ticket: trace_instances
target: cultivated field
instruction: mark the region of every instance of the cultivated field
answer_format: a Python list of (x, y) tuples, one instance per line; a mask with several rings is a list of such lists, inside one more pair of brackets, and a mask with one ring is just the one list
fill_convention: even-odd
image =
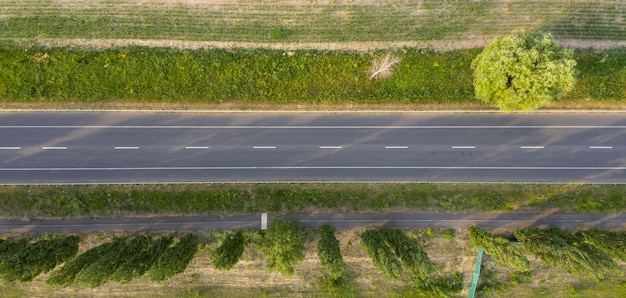
[(442, 49), (470, 48), (483, 46), (496, 36), (507, 34), (518, 29), (534, 30), (538, 29), (550, 32), (563, 43), (579, 47), (608, 47), (626, 44), (626, 2), (613, 0), (559, 0), (555, 1), (531, 0), (508, 1), (498, 0), (477, 1), (463, 0), (385, 0), (379, 1), (327, 0), (313, 1), (291, 0), (238, 0), (234, 1), (214, 0), (106, 0), (102, 1), (58, 0), (28, 0), (18, 1), (0, 0), (0, 40), (53, 45), (88, 45), (102, 47), (134, 44), (139, 45), (194, 48), (201, 47), (279, 47), (284, 48), (355, 49), (365, 50), (401, 45)]

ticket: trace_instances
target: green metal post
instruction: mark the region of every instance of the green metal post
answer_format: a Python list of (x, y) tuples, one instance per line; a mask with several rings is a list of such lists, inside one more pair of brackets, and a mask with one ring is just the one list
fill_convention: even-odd
[(475, 270), (472, 281), (470, 292), (469, 294), (469, 298), (473, 298), (475, 294), (476, 289), (480, 273), (481, 266), (482, 260), (483, 250), (479, 248), (475, 269)]

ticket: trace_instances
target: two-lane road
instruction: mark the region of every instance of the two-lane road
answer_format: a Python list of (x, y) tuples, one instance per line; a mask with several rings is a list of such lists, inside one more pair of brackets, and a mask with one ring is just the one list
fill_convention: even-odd
[(573, 182), (626, 183), (626, 116), (619, 114), (517, 115), (467, 114), (436, 115), (414, 114), (376, 115), (368, 114), (169, 114), (80, 113), (0, 113), (0, 183), (119, 183), (261, 181), (398, 181)]

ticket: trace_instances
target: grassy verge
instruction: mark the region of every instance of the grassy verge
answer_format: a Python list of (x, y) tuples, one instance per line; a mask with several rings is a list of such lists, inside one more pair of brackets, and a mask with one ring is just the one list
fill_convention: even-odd
[(446, 212), (480, 211), (491, 212), (540, 212), (548, 210), (563, 212), (590, 213), (621, 212), (626, 211), (626, 185), (534, 185), (422, 184), (293, 184), (235, 184), (231, 185), (120, 186), (0, 186), (0, 215), (7, 217), (56, 217), (176, 214), (222, 214), (253, 213), (264, 211), (283, 213), (314, 212), (374, 212), (413, 211)]
[[(0, 50), (0, 96), (4, 103), (66, 103), (82, 102), (93, 103), (112, 102), (168, 104), (241, 105), (269, 105), (276, 104), (299, 105), (421, 105), (425, 104), (480, 105), (474, 97), (470, 64), (480, 49), (440, 52), (406, 48), (397, 53), (402, 59), (394, 75), (386, 80), (369, 80), (368, 70), (372, 59), (381, 53), (363, 53), (328, 51), (308, 51), (248, 50), (244, 49), (179, 51), (165, 49), (131, 48), (100, 51), (87, 51), (64, 49), (22, 48), (7, 48)], [(626, 48), (601, 52), (577, 51), (579, 79), (574, 90), (555, 105), (582, 102), (606, 103), (623, 102), (626, 98)]]

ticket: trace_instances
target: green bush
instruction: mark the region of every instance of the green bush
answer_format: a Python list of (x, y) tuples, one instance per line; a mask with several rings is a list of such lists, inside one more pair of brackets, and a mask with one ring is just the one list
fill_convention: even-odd
[(590, 230), (581, 233), (584, 240), (592, 245), (601, 249), (612, 256), (616, 259), (621, 260), (622, 262), (626, 261), (626, 236), (624, 233), (620, 232), (601, 230)]
[(198, 245), (199, 239), (197, 235), (193, 233), (189, 233), (180, 239), (178, 243), (171, 247), (170, 247), (161, 255), (147, 272), (148, 277), (151, 281), (162, 282), (167, 280), (177, 274), (184, 272), (198, 250)]
[(333, 280), (337, 280), (343, 277), (344, 273), (345, 267), (341, 253), (339, 243), (335, 236), (334, 231), (330, 226), (325, 224), (321, 226), (320, 230), (321, 238), (319, 241), (317, 246), (318, 256), (321, 266), (325, 268), (329, 278)]
[(485, 253), (489, 254), (497, 263), (501, 264), (513, 269), (526, 272), (530, 270), (530, 263), (526, 257), (525, 257), (520, 249), (512, 245), (509, 240), (501, 237), (495, 237), (491, 234), (475, 226), (469, 228), (469, 234), (470, 242), (475, 246), (483, 249)]
[(110, 252), (110, 249), (114, 247), (115, 242), (109, 242), (93, 248), (83, 253), (72, 260), (64, 264), (63, 267), (52, 272), (48, 279), (47, 279), (45, 284), (66, 287), (73, 284), (78, 273), (85, 268), (94, 263)]
[(164, 236), (152, 242), (152, 243), (149, 247), (135, 255), (119, 267), (111, 277), (111, 281), (116, 281), (122, 283), (127, 283), (144, 275), (152, 266), (164, 253), (173, 242), (173, 237), (169, 236)]
[(230, 270), (239, 260), (243, 254), (244, 250), (245, 242), (244, 234), (240, 231), (237, 232), (228, 234), (224, 240), (218, 248), (211, 254), (211, 258), (212, 264), (215, 269), (222, 270)]
[(278, 216), (272, 220), (259, 245), (259, 251), (264, 256), (267, 267), (269, 271), (276, 271), (286, 276), (291, 276), (294, 272), (294, 267), (299, 263), (303, 261), (305, 256), (305, 249), (303, 245), (304, 233), (295, 220), (288, 223)]
[(417, 277), (422, 279), (426, 279), (431, 274), (435, 272), (435, 267), (425, 251), (416, 239), (408, 238), (401, 230), (381, 229), (379, 233), (395, 254), (402, 262), (405, 268), (411, 273), (413, 277)]
[(379, 231), (375, 230), (369, 230), (361, 233), (361, 242), (372, 260), (374, 265), (382, 271), (386, 276), (397, 280), (402, 274), (402, 266), (399, 259), (394, 254), (389, 246), (385, 242)]
[(130, 259), (141, 252), (149, 244), (146, 236), (142, 235), (138, 235), (130, 239), (119, 239), (114, 241), (114, 245), (111, 246), (109, 252), (93, 263), (82, 270), (78, 273), (75, 280), (77, 284), (87, 285), (91, 287), (97, 287), (109, 281), (114, 273)]
[(546, 230), (533, 228), (519, 230), (514, 233), (516, 237), (524, 246), (526, 250), (538, 257), (548, 265), (557, 266), (565, 270), (566, 272), (597, 280), (601, 280), (606, 277), (605, 270), (614, 271), (614, 262), (606, 257), (600, 250), (589, 246), (583, 246), (576, 242), (576, 238), (559, 229), (554, 228)]
[(74, 257), (78, 250), (78, 243), (80, 239), (77, 235), (39, 241), (28, 245), (9, 257), (6, 261), (0, 263), (0, 278), (6, 282), (18, 281), (25, 282), (30, 281), (42, 273), (45, 273), (53, 269), (58, 265)]
[(4, 240), (0, 240), (0, 264), (5, 261), (12, 256), (29, 245), (29, 241), (23, 237), (18, 239)]

